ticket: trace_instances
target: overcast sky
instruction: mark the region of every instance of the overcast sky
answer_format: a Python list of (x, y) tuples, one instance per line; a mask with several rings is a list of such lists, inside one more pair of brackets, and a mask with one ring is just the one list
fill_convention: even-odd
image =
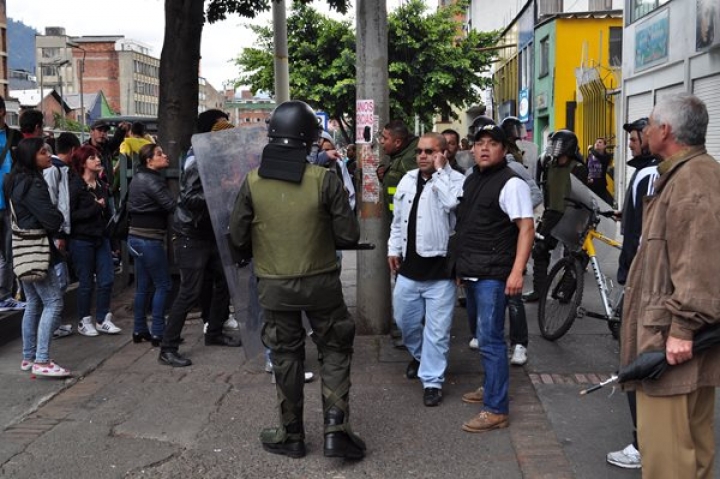
[[(8, 17), (26, 24), (44, 34), (45, 27), (52, 26), (64, 27), (68, 36), (101, 35), (123, 35), (128, 39), (136, 40), (151, 46), (151, 56), (160, 57), (164, 35), (164, 0), (126, 0), (118, 1), (96, 0), (6, 0)], [(254, 39), (252, 33), (242, 26), (250, 20), (234, 15), (224, 21), (213, 24), (206, 24), (203, 30), (201, 50), (201, 72), (216, 89), (220, 90), (225, 82), (237, 77), (238, 71), (231, 61), (238, 56), (243, 47), (251, 46)], [(259, 18), (256, 22), (268, 22), (271, 17), (269, 13)], [(397, 3), (397, 0), (388, 0), (388, 4)]]

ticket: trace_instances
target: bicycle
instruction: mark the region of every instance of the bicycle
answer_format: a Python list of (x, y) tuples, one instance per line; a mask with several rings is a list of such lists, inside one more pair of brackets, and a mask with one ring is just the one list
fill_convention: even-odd
[[(614, 217), (614, 211), (600, 211), (593, 199), (591, 207), (579, 201), (566, 199), (574, 207), (566, 210), (563, 218), (553, 230), (552, 234), (564, 244), (566, 253), (551, 269), (540, 295), (538, 319), (541, 334), (546, 340), (555, 341), (568, 332), (576, 318), (585, 316), (606, 321), (614, 338), (618, 340), (624, 291), (621, 292), (615, 305), (611, 299), (608, 281), (603, 273), (596, 255), (594, 241), (598, 240), (616, 249), (621, 249), (621, 244), (596, 230), (602, 217)], [(590, 312), (581, 306), (584, 287), (584, 273), (588, 264), (591, 265), (602, 302), (604, 313)]]

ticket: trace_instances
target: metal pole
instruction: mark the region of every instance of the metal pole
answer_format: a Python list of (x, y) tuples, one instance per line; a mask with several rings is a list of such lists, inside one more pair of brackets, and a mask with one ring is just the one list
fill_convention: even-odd
[(78, 49), (82, 51), (82, 58), (80, 62), (79, 71), (79, 83), (80, 105), (81, 114), (80, 117), (81, 128), (80, 139), (81, 143), (84, 143), (84, 139), (86, 123), (86, 118), (84, 108), (84, 94), (83, 77), (85, 65), (86, 50), (77, 44), (77, 43), (69, 41), (65, 43), (72, 48)]
[(381, 153), (377, 139), (383, 127), (389, 119), (387, 23), (386, 0), (357, 0), (356, 9), (357, 98), (358, 104), (356, 123), (356, 135), (357, 153), (362, 174), (362, 184), (359, 197), (359, 209), (362, 240), (376, 244), (376, 250), (357, 251), (357, 309), (356, 326), (359, 334), (382, 334), (388, 332), (391, 319), (390, 286), (390, 275), (387, 263), (387, 242), (389, 231), (389, 222), (383, 201), (383, 189), (376, 172)]
[(82, 144), (84, 140), (86, 122), (86, 118), (84, 108), (84, 96), (83, 77), (85, 65), (85, 58), (86, 50), (82, 49), (83, 53), (83, 57), (80, 63), (79, 76), (80, 107), (81, 112), (80, 124), (81, 122), (81, 131), (80, 140)]
[(290, 100), (289, 87), (289, 77), (288, 54), (286, 5), (285, 0), (273, 0), (272, 4), (272, 8), (274, 31), (274, 46), (275, 98), (277, 104)]
[(44, 117), (43, 96), (43, 86), (44, 88), (43, 81), (43, 63), (42, 60), (39, 64), (40, 70), (40, 109), (43, 119), (43, 123), (44, 121)]

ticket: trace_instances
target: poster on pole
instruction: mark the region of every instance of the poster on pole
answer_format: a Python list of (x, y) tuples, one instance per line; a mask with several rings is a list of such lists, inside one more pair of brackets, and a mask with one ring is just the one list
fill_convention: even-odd
[(367, 100), (356, 100), (356, 144), (367, 144), (371, 143), (375, 133), (373, 130), (374, 122), (374, 100), (371, 99)]

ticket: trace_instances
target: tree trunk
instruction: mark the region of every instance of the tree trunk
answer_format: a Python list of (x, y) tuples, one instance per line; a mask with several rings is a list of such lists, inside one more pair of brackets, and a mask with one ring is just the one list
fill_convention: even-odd
[(201, 38), (204, 21), (204, 0), (165, 0), (165, 18), (166, 22), (164, 39), (160, 62), (160, 82), (158, 120), (158, 140), (170, 157), (171, 165), (176, 166), (178, 161), (189, 147), (198, 111), (198, 82)]

